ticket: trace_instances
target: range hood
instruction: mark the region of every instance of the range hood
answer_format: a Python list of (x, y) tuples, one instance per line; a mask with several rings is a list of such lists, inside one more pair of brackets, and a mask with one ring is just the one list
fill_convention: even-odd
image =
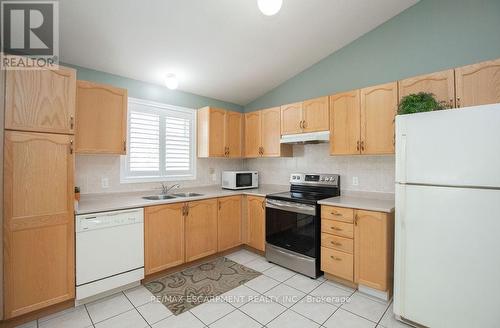
[(322, 143), (329, 142), (330, 132), (328, 131), (321, 131), (319, 132), (306, 133), (287, 135), (283, 135), (280, 140), (280, 144), (309, 144)]

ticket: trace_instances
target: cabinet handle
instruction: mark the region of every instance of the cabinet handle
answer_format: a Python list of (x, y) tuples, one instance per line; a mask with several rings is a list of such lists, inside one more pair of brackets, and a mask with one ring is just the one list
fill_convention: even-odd
[(70, 117), (70, 129), (73, 129), (74, 127), (74, 117), (72, 114)]
[(222, 201), (218, 200), (218, 209), (221, 210), (221, 202)]
[(331, 245), (332, 244), (336, 246), (342, 246), (342, 244), (337, 242), (331, 241)]
[(342, 231), (342, 229), (341, 228), (333, 227), (332, 225), (331, 229), (337, 231)]
[(265, 210), (265, 201), (262, 201), (261, 204), (263, 210)]
[(342, 216), (342, 214), (334, 212), (331, 212), (332, 215), (337, 216)]
[(127, 150), (127, 142), (125, 139), (123, 142), (123, 151), (126, 152)]
[(356, 214), (354, 218), (354, 225), (357, 226), (358, 222), (358, 215)]
[(454, 108), (453, 99), (450, 99), (449, 103), (450, 109), (453, 108)]
[(69, 150), (70, 154), (73, 154), (74, 150), (73, 149), (73, 141), (71, 138), (70, 141)]
[(304, 129), (307, 128), (307, 121), (304, 120), (303, 123), (303, 127)]
[(364, 151), (365, 149), (364, 141), (361, 141), (360, 146), (361, 144), (361, 151)]
[(300, 121), (299, 123), (299, 127), (302, 129), (303, 128), (302, 123), (304, 121)]
[(460, 97), (457, 97), (457, 108), (461, 108), (461, 101)]
[(330, 258), (336, 261), (342, 261), (342, 259), (337, 257), (331, 256), (330, 257)]
[(358, 139), (356, 149), (358, 151), (360, 151), (360, 142)]

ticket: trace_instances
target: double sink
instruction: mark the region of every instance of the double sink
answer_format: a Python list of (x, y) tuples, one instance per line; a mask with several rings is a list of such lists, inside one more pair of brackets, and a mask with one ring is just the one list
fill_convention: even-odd
[(181, 198), (194, 197), (203, 196), (203, 194), (196, 193), (192, 192), (187, 192), (185, 193), (177, 193), (170, 195), (161, 194), (159, 195), (155, 195), (142, 197), (143, 199), (150, 200), (165, 200), (177, 198)]

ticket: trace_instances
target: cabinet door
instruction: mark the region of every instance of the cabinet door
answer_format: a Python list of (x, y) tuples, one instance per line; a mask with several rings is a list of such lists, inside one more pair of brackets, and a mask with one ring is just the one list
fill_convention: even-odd
[(256, 249), (261, 251), (265, 251), (265, 197), (247, 196), (247, 221), (248, 219), (247, 228), (247, 237), (248, 245)]
[(242, 114), (237, 112), (228, 111), (226, 114), (225, 135), (225, 144), (228, 149), (228, 157), (233, 158), (238, 158), (242, 157)]
[(397, 91), (397, 82), (393, 82), (387, 84), (361, 89), (361, 154), (394, 154), (395, 138), (394, 122), (398, 104)]
[(6, 72), (5, 127), (7, 129), (28, 131), (70, 134), (74, 134), (75, 106), (75, 94), (76, 74), (74, 69), (61, 67), (57, 70), (15, 70)]
[(424, 75), (423, 75), (402, 80), (398, 82), (399, 90), (399, 98), (400, 100), (405, 96), (421, 92), (432, 93), (438, 101), (451, 108), (455, 108), (455, 74), (453, 69), (448, 70)]
[(218, 252), (222, 251), (241, 245), (242, 241), (241, 203), (241, 196), (235, 196), (220, 198), (218, 200), (219, 207), (218, 214)]
[(254, 111), (256, 112), (245, 113), (245, 157), (249, 158), (260, 157), (261, 137), (261, 111)]
[(145, 273), (149, 274), (161, 271), (184, 263), (184, 219), (183, 210), (185, 203), (174, 204), (148, 207), (145, 208), (145, 223), (144, 227), (145, 233)]
[(329, 131), (329, 101), (328, 96), (318, 98), (309, 100), (303, 102), (303, 120), (304, 132)]
[(78, 153), (111, 154), (126, 154), (127, 111), (128, 101), (127, 90), (106, 85), (85, 81), (77, 81), (77, 119), (76, 142), (76, 149)]
[(394, 227), (389, 223), (389, 214), (369, 211), (356, 210), (355, 227), (355, 234), (354, 238), (355, 244), (355, 282), (373, 288), (383, 291), (390, 289), (391, 287), (389, 282), (391, 278), (392, 268), (392, 245), (391, 240), (392, 236), (391, 227)]
[(494, 60), (458, 68), (455, 70), (456, 78), (456, 95), (457, 107), (465, 107), (497, 103), (500, 103), (500, 59)]
[(225, 133), (226, 115), (226, 111), (222, 109), (210, 108), (209, 113), (209, 157), (225, 157), (225, 148), (226, 146), (224, 140)]
[(262, 156), (267, 157), (292, 156), (291, 155), (292, 150), (291, 145), (284, 145), (280, 144), (280, 107), (276, 107), (261, 111), (262, 123), (262, 147), (263, 152)]
[(4, 184), (4, 293), (5, 318), (11, 318), (74, 298), (75, 288), (74, 243), (74, 218), (73, 213), (74, 195), (73, 174), (74, 156), (71, 152), (71, 136), (65, 135), (5, 131)]
[(302, 123), (301, 125), (303, 119), (302, 102), (297, 102), (299, 103), (295, 103), (281, 106), (281, 135), (291, 134), (295, 134), (303, 132)]
[(341, 155), (360, 154), (360, 115), (361, 110), (360, 97), (360, 91), (358, 90), (352, 91), (330, 96), (330, 155)]
[(188, 262), (213, 254), (217, 252), (217, 199), (210, 199), (206, 200), (196, 201), (187, 203), (188, 209), (188, 213), (185, 220), (185, 244), (186, 262)]

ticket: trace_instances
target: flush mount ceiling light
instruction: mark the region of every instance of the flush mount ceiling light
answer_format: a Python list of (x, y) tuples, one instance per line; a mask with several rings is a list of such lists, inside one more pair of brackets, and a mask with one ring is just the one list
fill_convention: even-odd
[(267, 16), (271, 16), (277, 14), (280, 10), (282, 6), (283, 0), (258, 0), (258, 6), (260, 10), (263, 14)]
[(168, 89), (173, 90), (177, 89), (179, 85), (179, 82), (176, 75), (172, 73), (168, 73), (165, 79), (165, 83)]

